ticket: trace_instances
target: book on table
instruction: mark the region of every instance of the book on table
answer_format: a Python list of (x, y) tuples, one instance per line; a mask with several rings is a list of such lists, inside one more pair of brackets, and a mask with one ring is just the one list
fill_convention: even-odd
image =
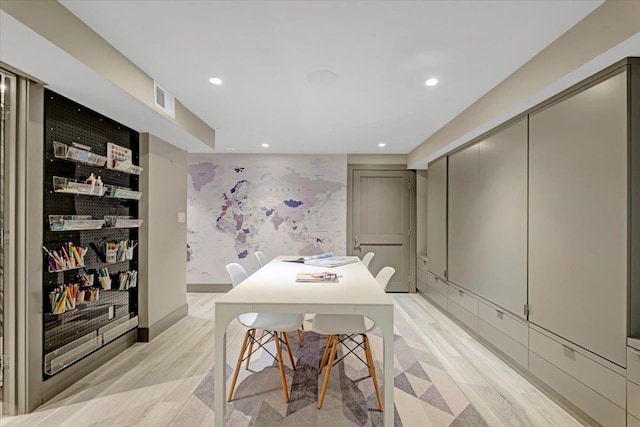
[(296, 282), (304, 282), (319, 283), (323, 282), (334, 283), (338, 282), (338, 278), (337, 274), (329, 272), (312, 272), (308, 273), (298, 273), (297, 275)]

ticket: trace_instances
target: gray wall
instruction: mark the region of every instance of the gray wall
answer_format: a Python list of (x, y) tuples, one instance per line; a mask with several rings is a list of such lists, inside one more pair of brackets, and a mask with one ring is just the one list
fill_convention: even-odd
[[(140, 230), (140, 251), (139, 326), (141, 330), (140, 340), (151, 339), (187, 313), (186, 298), (186, 222), (178, 222), (178, 213), (186, 213), (187, 193), (187, 153), (150, 134), (140, 134), (140, 163), (144, 170), (140, 182), (140, 188), (144, 195), (140, 202), (140, 217), (145, 221)], [(145, 330), (149, 334), (145, 338)]]

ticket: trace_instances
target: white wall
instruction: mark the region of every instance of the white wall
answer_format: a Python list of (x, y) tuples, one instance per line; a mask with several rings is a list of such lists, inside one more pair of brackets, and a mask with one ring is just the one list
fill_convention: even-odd
[(144, 170), (140, 182), (140, 189), (144, 194), (140, 202), (140, 217), (144, 219), (144, 223), (140, 230), (140, 261), (139, 316), (141, 328), (150, 328), (155, 324), (178, 310), (186, 310), (186, 222), (178, 223), (178, 212), (186, 212), (187, 197), (186, 193), (187, 181), (187, 153), (150, 134), (140, 134), (140, 163)]

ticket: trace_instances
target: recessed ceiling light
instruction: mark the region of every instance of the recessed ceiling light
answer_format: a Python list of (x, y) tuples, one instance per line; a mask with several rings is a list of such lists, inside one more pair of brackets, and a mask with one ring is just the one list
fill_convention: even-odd
[(210, 83), (214, 84), (215, 85), (220, 85), (222, 84), (222, 80), (220, 78), (216, 77), (213, 77), (209, 79)]
[(264, 148), (268, 148), (269, 146), (269, 144), (267, 143), (263, 143), (260, 145)]
[(382, 148), (386, 146), (386, 144), (384, 143), (380, 143), (379, 142), (378, 147)]
[(426, 80), (425, 84), (428, 86), (433, 86), (437, 85), (438, 81), (439, 80), (435, 78), (431, 78), (427, 80)]

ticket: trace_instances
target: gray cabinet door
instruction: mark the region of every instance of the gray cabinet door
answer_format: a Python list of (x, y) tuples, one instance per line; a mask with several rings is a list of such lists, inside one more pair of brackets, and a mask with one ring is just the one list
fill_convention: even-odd
[(479, 143), (478, 187), (479, 191), (477, 215), (478, 225), (473, 236), (479, 241), (478, 256), (478, 269), (479, 285), (478, 294), (499, 306), (519, 316), (524, 317), (523, 308), (527, 301), (527, 120), (523, 119)]
[(429, 164), (427, 184), (429, 201), (427, 207), (427, 247), (428, 267), (429, 271), (440, 278), (445, 279), (445, 272), (447, 268), (447, 158), (442, 158)]
[(621, 366), (625, 366), (625, 347), (627, 327), (627, 223), (628, 219), (627, 192), (627, 73), (621, 73), (530, 116), (529, 283), (530, 321), (571, 341)]
[(482, 240), (478, 219), (478, 165), (479, 145), (475, 144), (449, 156), (448, 207), (448, 275), (449, 281), (472, 292), (477, 293), (479, 289), (478, 263)]

